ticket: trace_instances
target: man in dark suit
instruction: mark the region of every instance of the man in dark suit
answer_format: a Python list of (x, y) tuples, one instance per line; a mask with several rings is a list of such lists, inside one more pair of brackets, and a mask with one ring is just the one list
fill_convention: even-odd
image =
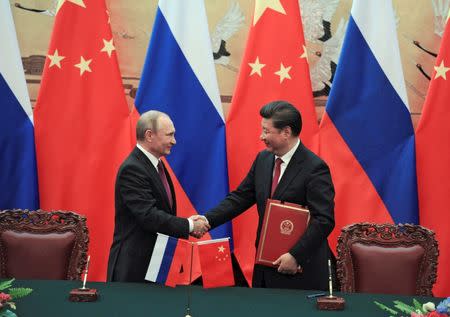
[(326, 239), (334, 227), (334, 190), (329, 169), (325, 162), (305, 147), (298, 138), (301, 130), (302, 122), (300, 113), (294, 106), (284, 101), (275, 101), (264, 106), (260, 111), (262, 118), (262, 132), (260, 138), (265, 144), (267, 148), (258, 154), (248, 174), (236, 190), (232, 192), (217, 206), (205, 214), (212, 228), (213, 228), (237, 216), (256, 203), (259, 217), (256, 245), (258, 244), (266, 203), (268, 198), (299, 204), (309, 208), (311, 217), (309, 226), (304, 234), (288, 252), (282, 255), (274, 262), (277, 268), (255, 265), (253, 279), (253, 287), (283, 288), (316, 289), (326, 290), (328, 285), (328, 258), (333, 257)]
[(157, 232), (180, 238), (188, 238), (189, 233), (200, 233), (208, 230), (209, 226), (202, 217), (181, 218), (176, 216), (176, 202), (173, 184), (160, 157), (170, 154), (171, 149), (175, 144), (175, 129), (169, 116), (161, 112), (155, 111), (149, 111), (141, 115), (136, 127), (137, 143), (136, 147), (121, 165), (117, 175), (115, 189), (115, 229), (108, 264), (107, 281), (134, 282), (143, 282), (146, 274), (157, 236)]

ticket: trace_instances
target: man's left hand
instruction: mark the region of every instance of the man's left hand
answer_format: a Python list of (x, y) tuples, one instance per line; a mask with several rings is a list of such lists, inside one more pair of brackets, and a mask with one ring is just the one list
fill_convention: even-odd
[(295, 258), (289, 253), (284, 253), (286, 254), (281, 255), (273, 264), (278, 266), (278, 272), (284, 274), (288, 274), (293, 275), (297, 273), (299, 269), (298, 270), (299, 267), (297, 262)]

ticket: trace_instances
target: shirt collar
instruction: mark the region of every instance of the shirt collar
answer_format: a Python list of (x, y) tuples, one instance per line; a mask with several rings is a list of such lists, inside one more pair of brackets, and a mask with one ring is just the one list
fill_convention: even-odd
[(287, 153), (280, 157), (281, 156), (275, 156), (275, 159), (280, 158), (282, 159), (283, 163), (284, 163), (288, 164), (292, 157), (296, 151), (300, 144), (300, 140), (298, 138), (296, 143), (291, 150), (290, 149)]
[(139, 144), (136, 144), (137, 148), (143, 152), (145, 156), (149, 159), (153, 166), (158, 170), (158, 165), (160, 161), (159, 159), (155, 157), (152, 153), (149, 152), (145, 149)]

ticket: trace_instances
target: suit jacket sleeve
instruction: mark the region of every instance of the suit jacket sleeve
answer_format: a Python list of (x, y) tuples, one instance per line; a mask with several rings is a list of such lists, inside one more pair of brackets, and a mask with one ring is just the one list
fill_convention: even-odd
[(255, 171), (259, 156), (258, 154), (248, 173), (236, 190), (228, 194), (227, 197), (214, 208), (207, 212), (205, 215), (209, 222), (212, 228), (214, 228), (236, 217), (251, 207), (255, 202)]
[(189, 223), (187, 219), (174, 216), (158, 207), (161, 203), (158, 204), (155, 191), (155, 186), (149, 182), (149, 178), (145, 177), (146, 172), (136, 165), (132, 165), (120, 171), (118, 182), (120, 183), (119, 193), (125, 206), (133, 215), (137, 219), (137, 223), (145, 230), (152, 232), (158, 232), (177, 237), (187, 238), (189, 235)]
[(324, 243), (334, 227), (334, 189), (329, 169), (325, 163), (321, 162), (317, 167), (313, 169), (306, 185), (306, 199), (311, 215), (310, 224), (304, 234), (289, 252), (294, 256), (300, 265), (318, 248)]

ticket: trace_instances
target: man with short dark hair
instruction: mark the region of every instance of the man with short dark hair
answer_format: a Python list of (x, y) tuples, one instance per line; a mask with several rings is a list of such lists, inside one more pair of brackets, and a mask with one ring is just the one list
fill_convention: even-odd
[(189, 234), (201, 234), (209, 229), (209, 226), (203, 217), (193, 216), (187, 219), (176, 216), (176, 202), (173, 184), (161, 158), (169, 154), (172, 148), (176, 143), (174, 125), (167, 114), (157, 111), (149, 111), (142, 114), (136, 126), (137, 145), (122, 164), (117, 174), (115, 190), (115, 229), (108, 264), (107, 281), (134, 282), (144, 282), (144, 280), (153, 250), (158, 232), (175, 237), (188, 238)]
[(266, 145), (266, 149), (258, 154), (248, 174), (236, 190), (232, 192), (217, 206), (205, 214), (212, 228), (216, 227), (230, 220), (239, 215), (256, 203), (259, 217), (256, 245), (258, 245), (260, 232), (264, 215), (266, 204), (268, 198), (299, 204), (309, 208), (311, 217), (309, 226), (304, 234), (288, 252), (280, 256), (274, 263), (278, 267), (274, 268), (258, 265), (254, 266), (253, 287), (281, 288), (316, 289), (326, 290), (328, 285), (328, 272), (327, 259), (332, 256), (327, 240), (328, 236), (334, 228), (334, 190), (329, 169), (325, 162), (305, 147), (298, 138), (302, 127), (301, 113), (292, 105), (284, 101), (275, 101), (264, 106), (260, 111), (262, 118), (262, 132), (260, 138)]

